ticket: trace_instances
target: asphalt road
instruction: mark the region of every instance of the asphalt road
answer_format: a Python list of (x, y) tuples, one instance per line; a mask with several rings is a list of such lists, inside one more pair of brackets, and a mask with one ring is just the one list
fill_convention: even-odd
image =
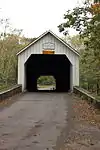
[(38, 87), (39, 92), (40, 91), (49, 90), (53, 91), (51, 90), (55, 90), (55, 87), (53, 86), (46, 86), (48, 87), (45, 87), (41, 88), (43, 87)]
[(69, 129), (66, 128), (68, 123), (68, 121), (67, 123), (69, 113), (68, 109), (69, 109), (70, 96), (69, 96), (65, 93), (25, 93), (18, 97), (18, 101), (17, 101), (7, 108), (2, 110), (0, 113), (0, 150), (53, 150), (54, 148), (58, 150), (57, 146), (57, 144), (60, 149), (59, 143), (63, 141), (62, 132), (63, 134), (65, 127), (68, 131)]

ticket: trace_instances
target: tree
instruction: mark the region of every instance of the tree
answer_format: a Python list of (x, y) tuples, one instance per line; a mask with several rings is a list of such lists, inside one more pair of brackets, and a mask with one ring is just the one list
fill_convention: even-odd
[[(62, 32), (66, 35), (68, 34), (68, 30), (69, 28), (73, 28), (77, 30), (80, 36), (80, 38), (83, 38), (84, 42), (84, 46), (85, 48), (81, 55), (82, 55), (80, 65), (81, 63), (81, 73), (80, 78), (82, 82), (83, 78), (84, 80), (87, 84), (86, 88), (90, 89), (91, 85), (93, 85), (92, 88), (93, 91), (95, 89), (97, 94), (99, 94), (100, 93), (99, 89), (100, 89), (100, 52), (100, 2), (91, 4), (88, 1), (84, 3), (82, 7), (77, 7), (72, 10), (73, 11), (68, 10), (66, 14), (64, 14), (64, 16), (65, 22), (59, 25), (58, 27), (60, 32)], [(97, 2), (96, 0), (95, 2)]]
[(51, 85), (55, 84), (55, 78), (52, 76), (40, 76), (37, 81), (37, 84), (42, 85)]
[(70, 36), (62, 37), (62, 39), (72, 46), (74, 48), (79, 52), (84, 50), (84, 42), (82, 38), (81, 39), (79, 35), (73, 35), (75, 36)]
[(100, 0), (94, 0), (94, 3), (100, 3)]
[(31, 42), (31, 40), (33, 40), (36, 38), (30, 39), (31, 38), (26, 38), (23, 36), (22, 35), (22, 30), (17, 29), (13, 29), (11, 25), (10, 24), (8, 19), (1, 19), (0, 22), (2, 31), (1, 29), (0, 34), (0, 86), (4, 86), (5, 87), (12, 84), (16, 84), (17, 80), (17, 58), (16, 53), (21, 49)]
[(10, 25), (9, 20), (7, 19), (3, 20), (2, 18), (1, 20), (1, 27), (2, 29), (0, 35), (0, 79), (1, 83), (5, 84), (6, 85), (9, 83), (7, 82), (11, 83), (13, 83), (11, 82), (16, 83), (16, 77), (17, 73), (16, 72), (17, 62), (16, 53), (18, 50), (18, 49), (22, 48), (22, 45), (19, 44), (19, 40), (22, 30), (13, 29)]

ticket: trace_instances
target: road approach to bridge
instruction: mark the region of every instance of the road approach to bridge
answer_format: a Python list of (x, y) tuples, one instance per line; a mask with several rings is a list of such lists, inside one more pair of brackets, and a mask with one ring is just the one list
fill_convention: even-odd
[[(51, 150), (55, 149), (59, 150), (63, 143), (63, 136), (69, 132), (68, 121), (67, 122), (69, 115), (69, 111), (71, 100), (71, 96), (65, 93), (36, 93), (29, 93), (27, 92), (17, 97), (18, 100), (9, 107), (4, 109), (0, 112), (0, 150)], [(67, 129), (65, 132), (65, 128)]]

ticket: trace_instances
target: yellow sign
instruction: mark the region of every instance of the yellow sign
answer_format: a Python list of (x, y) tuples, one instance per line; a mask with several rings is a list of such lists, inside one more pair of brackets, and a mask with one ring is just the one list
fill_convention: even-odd
[(56, 52), (53, 50), (43, 50), (43, 54), (54, 54)]

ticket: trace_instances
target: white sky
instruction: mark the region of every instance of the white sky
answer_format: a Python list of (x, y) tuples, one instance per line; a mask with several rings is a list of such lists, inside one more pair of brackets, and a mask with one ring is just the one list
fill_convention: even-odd
[(11, 23), (13, 26), (14, 27), (19, 29), (23, 29), (23, 32), (25, 36), (30, 37), (36, 37), (38, 36), (47, 30), (51, 30), (55, 33), (59, 35), (59, 32), (57, 27), (59, 24), (63, 22), (63, 14), (67, 11), (65, 10), (71, 9), (77, 5), (79, 1), (83, 1), (81, 0), (0, 0), (0, 9), (1, 7), (0, 14), (0, 18), (9, 18)]

